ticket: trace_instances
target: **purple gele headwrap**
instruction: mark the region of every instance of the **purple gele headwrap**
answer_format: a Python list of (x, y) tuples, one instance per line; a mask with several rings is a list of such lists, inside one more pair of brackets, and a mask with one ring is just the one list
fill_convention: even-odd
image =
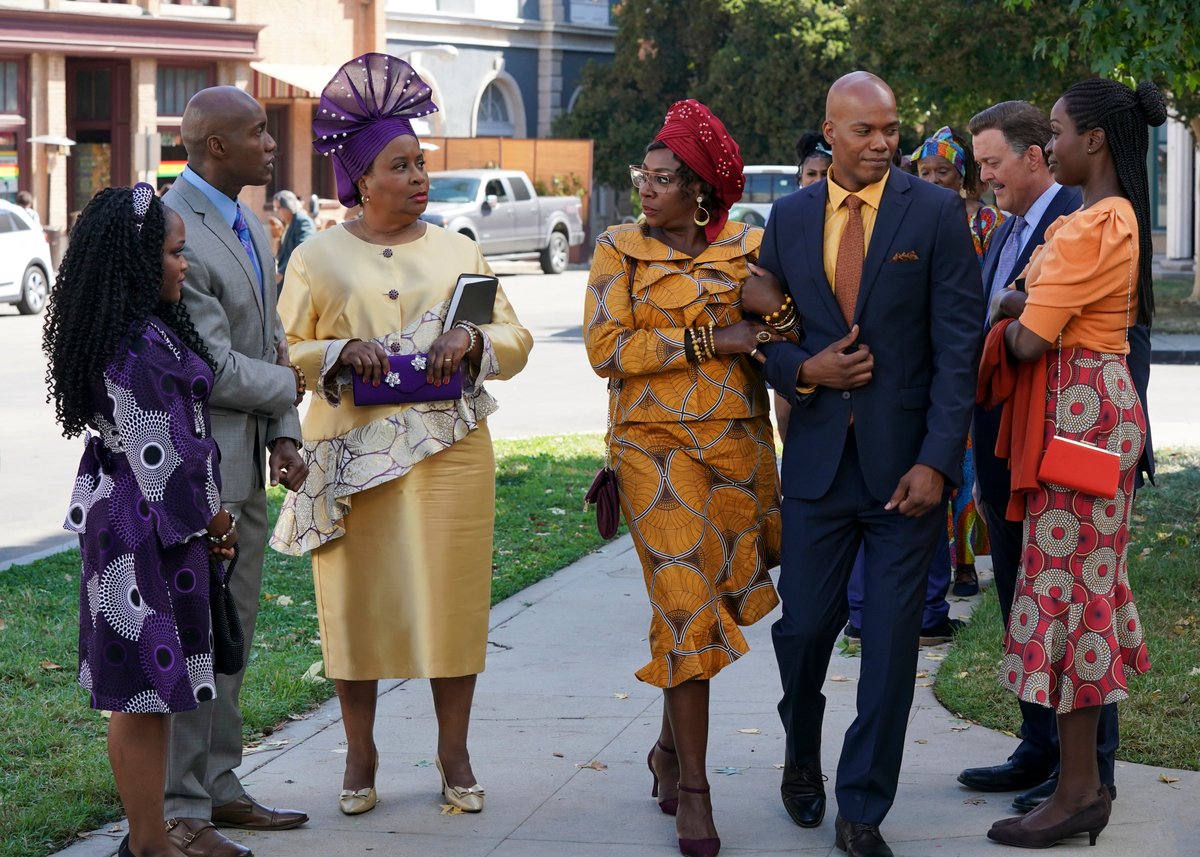
[(393, 138), (404, 135), (415, 136), (410, 119), (431, 114), (439, 109), (431, 99), (431, 89), (407, 62), (387, 54), (367, 53), (343, 65), (322, 91), (318, 112), (313, 121), (314, 150), (333, 159), (339, 201), (348, 208), (358, 203), (354, 184), (369, 170), (375, 158)]

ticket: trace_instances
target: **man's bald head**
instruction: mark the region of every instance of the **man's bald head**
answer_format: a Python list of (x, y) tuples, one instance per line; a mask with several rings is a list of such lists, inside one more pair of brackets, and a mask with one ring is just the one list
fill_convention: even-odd
[(899, 143), (899, 123), (895, 97), (890, 87), (876, 75), (863, 71), (855, 71), (841, 77), (829, 89), (823, 131), (833, 150), (832, 178), (849, 191), (856, 192), (886, 176)]
[(274, 141), (266, 129), (266, 113), (261, 104), (250, 94), (234, 86), (215, 86), (198, 91), (188, 102), (181, 121), (181, 134), (188, 157), (188, 165), (207, 181), (233, 197), (246, 185), (261, 185), (269, 181), (273, 167)]

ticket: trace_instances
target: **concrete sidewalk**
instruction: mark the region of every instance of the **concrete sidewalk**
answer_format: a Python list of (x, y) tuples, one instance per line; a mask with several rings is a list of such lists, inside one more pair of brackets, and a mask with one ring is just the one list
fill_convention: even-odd
[[(658, 732), (662, 694), (632, 677), (645, 660), (649, 613), (640, 568), (628, 536), (493, 608), (487, 671), (479, 678), (470, 743), (475, 772), (487, 791), (487, 808), (479, 815), (442, 815), (438, 776), (432, 764), (436, 733), (427, 681), (382, 684), (376, 738), (382, 759), (377, 781), (381, 804), (371, 813), (347, 818), (336, 807), (344, 760), (344, 740), (336, 699), (270, 737), (264, 750), (248, 756), (240, 773), (249, 791), (267, 804), (304, 808), (312, 820), (298, 830), (269, 834), (228, 831), (262, 857), (316, 857), (366, 854), (444, 857), (664, 857), (676, 854), (673, 819), (660, 813), (651, 797), (645, 757)], [(778, 800), (783, 737), (776, 709), (780, 688), (769, 633), (772, 617), (747, 630), (752, 652), (713, 680), (709, 763), (716, 823), (727, 855), (834, 855), (832, 805), (820, 830), (802, 830), (791, 823)], [(929, 678), (918, 678), (897, 802), (881, 830), (899, 857), (991, 857), (1011, 853), (984, 838), (990, 823), (1008, 814), (1011, 796), (968, 792), (954, 781), (961, 767), (1000, 763), (1014, 747), (1014, 739), (955, 719), (933, 697)], [(1118, 764), (1119, 796), (1111, 823), (1087, 857), (1168, 856), (1198, 854), (1200, 774)], [(844, 731), (852, 720), (859, 660), (834, 655), (826, 688), (825, 769), (832, 776)], [(114, 825), (59, 853), (64, 857), (98, 857), (112, 853), (123, 832)], [(919, 669), (933, 674), (945, 647), (923, 650)], [(1087, 847), (1083, 836), (1070, 840), (1060, 851)], [(954, 602), (954, 613), (964, 613), (971, 604)], [(1179, 780), (1168, 784), (1157, 780), (1163, 772)]]

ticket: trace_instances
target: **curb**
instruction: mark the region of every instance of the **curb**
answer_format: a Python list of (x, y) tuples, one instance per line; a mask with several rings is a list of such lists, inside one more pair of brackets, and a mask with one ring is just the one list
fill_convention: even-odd
[(1200, 365), (1200, 350), (1167, 350), (1152, 350), (1151, 365)]

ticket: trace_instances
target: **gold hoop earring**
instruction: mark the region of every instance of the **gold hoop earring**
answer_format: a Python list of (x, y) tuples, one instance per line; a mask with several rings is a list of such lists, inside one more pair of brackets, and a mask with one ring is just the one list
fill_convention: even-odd
[[(710, 212), (702, 206), (703, 196), (698, 196), (696, 200), (697, 202), (697, 210), (694, 216), (694, 221), (695, 225), (702, 227), (707, 225), (710, 221)], [(700, 213), (703, 212), (703, 219), (701, 219)]]
[(370, 196), (365, 194), (362, 198), (362, 202), (364, 206), (368, 203), (370, 202)]

